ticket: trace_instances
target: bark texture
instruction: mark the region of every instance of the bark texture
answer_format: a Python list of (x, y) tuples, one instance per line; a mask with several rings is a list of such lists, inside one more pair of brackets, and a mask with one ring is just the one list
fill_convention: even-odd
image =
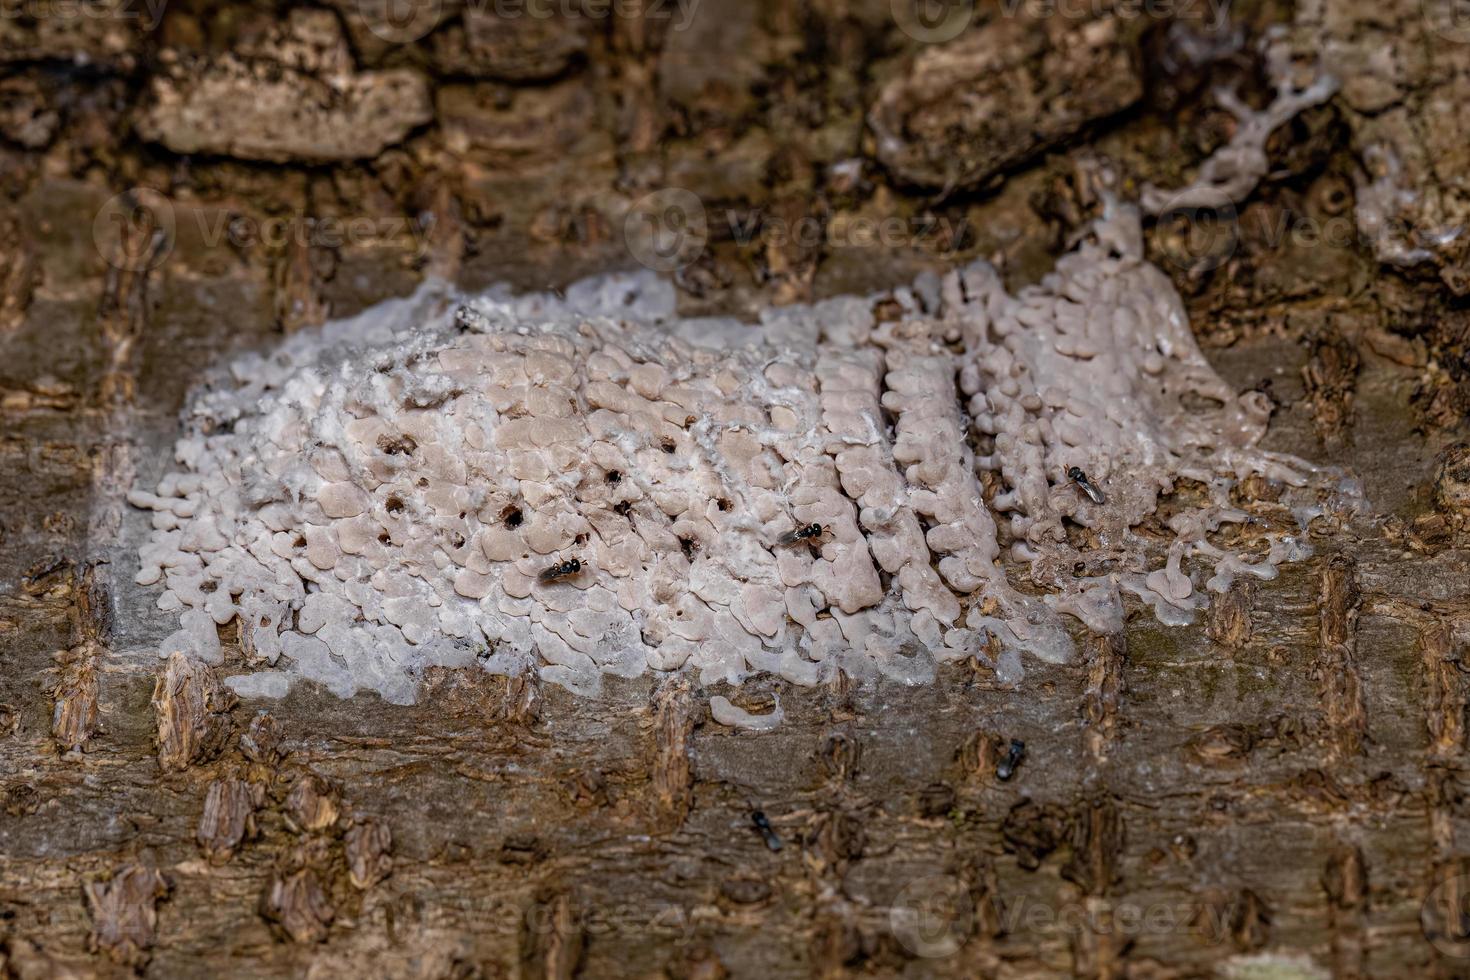
[[(448, 0), (411, 7), (343, 0), (325, 5), (94, 5), (68, 18), (60, 4), (0, 19), (0, 928), (0, 976), (778, 977), (815, 976), (1452, 976), (1470, 971), (1470, 811), (1465, 792), (1470, 488), (1463, 441), (1470, 391), (1462, 237), (1467, 37), (1448, 3), (1241, 4), (1222, 28), (1192, 17), (983, 4), (936, 23), (884, 1), (780, 0), (552, 6), (549, 20)], [(732, 694), (740, 706), (763, 712), (779, 690), (787, 722), (762, 736), (712, 724), (707, 693), (687, 679), (609, 681), (605, 700), (587, 702), (530, 680), (434, 671), (417, 706), (338, 700), (305, 684), (280, 703), (239, 703), (219, 681), (249, 654), (227, 633), (220, 668), (154, 655), (161, 615), (132, 581), (126, 489), (162, 471), (186, 390), (220, 357), (410, 289), (425, 275), (542, 289), (634, 262), (628, 219), (682, 187), (702, 204), (707, 240), (674, 275), (684, 310), (749, 313), (770, 302), (887, 289), (976, 256), (992, 260), (1012, 287), (1036, 280), (1103, 205), (1103, 187), (1182, 186), (1234, 125), (1216, 90), (1269, 102), (1259, 43), (1274, 26), (1343, 84), (1339, 96), (1276, 131), (1266, 182), (1222, 224), (1165, 217), (1148, 229), (1148, 247), (1190, 300), (1193, 327), (1225, 377), (1278, 403), (1270, 446), (1356, 471), (1372, 513), (1311, 529), (1315, 557), (1272, 582), (1235, 588), (1194, 626), (1171, 630), (1139, 616), (1122, 636), (1084, 636), (1073, 665), (1032, 665), (1020, 691), (973, 667), (944, 669), (935, 685), (785, 689), (766, 679)], [(1397, 238), (1360, 233), (1362, 202), (1398, 207)], [(1235, 492), (1290, 526), (1269, 485), (1246, 480)]]

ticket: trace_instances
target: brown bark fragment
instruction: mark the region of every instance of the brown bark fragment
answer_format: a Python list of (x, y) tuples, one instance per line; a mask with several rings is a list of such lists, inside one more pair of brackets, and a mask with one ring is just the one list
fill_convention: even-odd
[(431, 100), (425, 78), (413, 69), (355, 72), (334, 12), (298, 8), (258, 37), (240, 40), (229, 53), (214, 58), (175, 48), (163, 51), (159, 71), (150, 78), (148, 103), (136, 126), (139, 135), (179, 153), (215, 153), (251, 160), (276, 161), (330, 161), (373, 157), (433, 117)]
[(264, 803), (265, 792), (262, 785), (235, 778), (221, 778), (211, 782), (205, 796), (204, 808), (196, 831), (196, 840), (205, 856), (211, 863), (220, 864), (228, 862), (242, 842), (256, 835), (255, 811)]
[(391, 828), (385, 823), (377, 820), (367, 820), (356, 824), (348, 830), (344, 842), (349, 878), (354, 887), (364, 891), (388, 877), (393, 868)]
[(1101, 759), (1106, 756), (1108, 746), (1118, 737), (1120, 699), (1125, 688), (1124, 674), (1127, 652), (1126, 637), (1122, 634), (1090, 634), (1085, 641), (1085, 653), (1088, 673), (1083, 702), (1083, 715), (1087, 728), (1084, 741), (1094, 758)]
[(1438, 624), (1423, 631), (1419, 638), (1426, 680), (1426, 723), (1430, 737), (1430, 751), (1437, 756), (1451, 756), (1464, 752), (1466, 745), (1466, 711), (1470, 701), (1470, 691), (1464, 679), (1461, 662), (1454, 648), (1451, 631), (1445, 624)]
[(1007, 932), (997, 874), (993, 860), (984, 855), (972, 860), (964, 870), (962, 877), (967, 882), (974, 914), (975, 935), (990, 939), (999, 938)]
[(1352, 406), (1361, 360), (1356, 346), (1334, 331), (1317, 331), (1308, 340), (1309, 359), (1301, 371), (1306, 390), (1305, 401), (1312, 411), (1314, 424), (1319, 437), (1325, 441), (1335, 440), (1341, 437), (1352, 421)]
[(153, 702), (157, 723), (158, 762), (165, 772), (181, 770), (217, 755), (224, 747), (233, 728), (227, 713), (236, 702), (234, 695), (220, 685), (212, 669), (177, 652), (169, 657), (155, 684)]
[(0, 63), (54, 60), (58, 62), (106, 66), (110, 70), (124, 71), (132, 66), (142, 45), (148, 20), (126, 0), (102, 0), (82, 14), (68, 8), (27, 8), (21, 4), (7, 4), (4, 17), (0, 19)]
[(1470, 523), (1470, 445), (1458, 443), (1444, 450), (1438, 455), (1433, 487), (1433, 498), (1436, 509), (1457, 527), (1463, 527)]
[(1253, 473), (1237, 484), (1233, 491), (1242, 501), (1253, 502), (1261, 501), (1270, 502), (1279, 501), (1285, 490), (1284, 484), (1269, 480), (1259, 473)]
[(550, 16), (503, 16), (498, 6), (470, 4), (463, 13), (463, 26), (435, 33), (435, 57), (441, 71), (514, 81), (532, 81), (554, 78), (586, 52), (592, 22), (587, 16), (573, 15)]
[(523, 976), (541, 977), (545, 980), (570, 980), (577, 975), (586, 952), (587, 938), (568, 892), (543, 894), (526, 916), (526, 950), (529, 969)]
[(1454, 812), (1460, 801), (1460, 787), (1453, 773), (1437, 765), (1430, 765), (1426, 774), (1424, 794), (1430, 835), (1435, 860), (1442, 861), (1456, 856)]
[(1351, 846), (1342, 846), (1328, 858), (1322, 877), (1322, 885), (1328, 901), (1328, 924), (1331, 935), (1333, 971), (1335, 978), (1353, 978), (1365, 976), (1364, 965), (1366, 950), (1366, 916), (1368, 901), (1368, 883), (1366, 866), (1361, 849)]
[(1080, 805), (1073, 820), (1071, 857), (1061, 870), (1062, 877), (1076, 884), (1089, 896), (1104, 896), (1119, 877), (1118, 860), (1124, 843), (1124, 830), (1121, 816), (1115, 803), (1107, 798), (1100, 798)]
[(773, 304), (780, 305), (810, 301), (812, 286), (823, 251), (822, 241), (825, 236), (828, 216), (826, 206), (813, 196), (812, 175), (805, 160), (794, 164), (800, 176), (794, 177), (776, 200), (769, 205), (755, 243), (756, 253), (755, 259), (760, 277), (767, 286)]
[(255, 715), (246, 732), (241, 734), (238, 744), (241, 752), (247, 760), (265, 767), (274, 767), (285, 755), (277, 722), (271, 714), (263, 710)]
[(825, 738), (819, 753), (819, 759), (823, 769), (832, 780), (839, 783), (847, 783), (856, 778), (861, 765), (862, 745), (858, 740), (844, 733), (834, 733)]
[(1008, 742), (1002, 735), (988, 731), (975, 731), (956, 750), (955, 759), (960, 772), (970, 780), (987, 781), (994, 778), (999, 763), (1007, 757)]
[(679, 677), (665, 684), (654, 696), (654, 759), (651, 767), (654, 792), (663, 807), (681, 822), (687, 811), (694, 781), (691, 757), (691, 742), (694, 725), (693, 713), (694, 701), (687, 678)]
[(1213, 641), (1230, 650), (1240, 650), (1250, 641), (1253, 631), (1251, 616), (1257, 592), (1257, 584), (1247, 579), (1241, 578), (1234, 581), (1225, 593), (1214, 598), (1211, 606), (1207, 633)]
[(60, 655), (62, 663), (56, 684), (52, 692), (54, 703), (52, 718), (52, 734), (60, 751), (69, 752), (80, 749), (95, 732), (99, 724), (99, 686), (92, 644), (85, 644)]
[(286, 800), (287, 818), (293, 829), (302, 832), (314, 833), (327, 830), (335, 825), (341, 812), (336, 789), (323, 778), (308, 772), (297, 779)]
[(1427, 361), (1427, 352), (1425, 342), (1420, 338), (1412, 338), (1393, 333), (1381, 327), (1372, 327), (1365, 331), (1364, 340), (1374, 352), (1400, 366), (1418, 368), (1424, 367)]
[(1083, 902), (1086, 912), (1085, 927), (1072, 930), (1071, 937), (1073, 976), (1093, 980), (1122, 980), (1127, 974), (1127, 965), (1124, 956), (1132, 941), (1118, 927), (1110, 904), (1101, 899), (1089, 896)]
[(272, 265), (276, 322), (286, 334), (321, 324), (331, 317), (331, 304), (324, 292), (325, 281), (335, 272), (335, 257), (330, 249), (316, 246), (304, 239), (303, 233), (293, 230), (287, 243), (274, 258)]
[(841, 875), (851, 863), (861, 858), (867, 846), (867, 835), (862, 817), (855, 812), (839, 808), (830, 808), (817, 813), (813, 826), (806, 839), (808, 859), (818, 873)]
[(436, 90), (437, 117), (447, 145), (487, 167), (502, 167), (526, 174), (551, 168), (565, 159), (567, 150), (596, 132), (596, 102), (584, 87), (568, 82), (508, 92), (501, 86), (485, 84), (442, 86)]
[(0, 976), (13, 977), (17, 980), (93, 980), (98, 974), (87, 965), (68, 963), (51, 955), (43, 948), (25, 938), (14, 936), (0, 941)]
[(1355, 628), (1359, 597), (1355, 579), (1356, 565), (1353, 559), (1343, 553), (1331, 557), (1321, 575), (1318, 610), (1319, 616), (1320, 642), (1326, 648), (1348, 643)]
[(138, 344), (146, 328), (150, 312), (148, 287), (151, 269), (167, 253), (173, 232), (171, 207), (156, 194), (145, 190), (131, 189), (115, 200), (115, 210), (119, 219), (108, 222), (109, 231), (115, 230), (115, 240), (99, 240), (108, 268), (97, 315), (106, 359), (99, 386), (99, 399), (106, 405), (132, 405), (136, 391)]
[(127, 966), (140, 967), (148, 961), (154, 943), (157, 920), (156, 903), (168, 894), (170, 884), (156, 869), (133, 862), (121, 868), (106, 882), (88, 882), (83, 888), (94, 925), (87, 944), (90, 949), (106, 952), (114, 961)]
[(1367, 733), (1367, 717), (1356, 661), (1355, 638), (1359, 596), (1355, 580), (1355, 561), (1346, 555), (1339, 554), (1331, 557), (1321, 573), (1318, 604), (1319, 626), (1319, 650), (1313, 666), (1323, 710), (1327, 740), (1335, 752), (1345, 755), (1361, 753)]
[(539, 718), (542, 700), (539, 677), (533, 674), (509, 678), (504, 678), (501, 702), (501, 715), (505, 720), (526, 726), (532, 725)]
[(524, 726), (531, 726), (539, 716), (542, 698), (538, 679), (534, 673), (515, 677), (489, 674), (483, 671), (467, 671), (433, 667), (426, 670), (422, 698), (439, 710), (458, 718), (482, 722), (507, 722)]
[(1045, 18), (999, 17), (949, 43), (925, 46), (905, 73), (885, 85), (867, 117), (875, 135), (877, 158), (900, 179), (933, 188), (973, 188), (1072, 135), (1087, 124), (1125, 109), (1142, 95), (1142, 84), (1127, 23), (1121, 18), (1104, 17), (1082, 21), (1064, 15)]
[(917, 794), (916, 803), (919, 816), (925, 819), (941, 819), (950, 815), (956, 807), (957, 795), (953, 787), (943, 782), (936, 782), (925, 787)]
[(18, 217), (5, 210), (0, 210), (0, 337), (20, 327), (30, 306), (35, 288), (40, 278), (40, 270)]
[(1413, 400), (1426, 424), (1433, 427), (1452, 430), (1470, 415), (1470, 382), (1457, 382), (1444, 373), (1434, 373), (1422, 381), (1415, 392)]
[(716, 952), (706, 944), (700, 943), (685, 953), (677, 963), (671, 965), (669, 972), (671, 980), (726, 980), (731, 974)]
[(609, 46), (616, 55), (613, 93), (617, 109), (615, 125), (621, 151), (630, 157), (641, 157), (654, 151), (664, 130), (657, 87), (658, 60), (668, 22), (653, 0), (632, 0), (624, 16), (613, 19)]
[(452, 282), (458, 279), (469, 243), (463, 210), (458, 197), (447, 180), (441, 180), (422, 191), (422, 206), (414, 210), (428, 222), (426, 238), (423, 244), (424, 253), (414, 255), (415, 259), (425, 261), (425, 275)]
[(809, 948), (809, 954), (813, 975), (824, 980), (836, 980), (853, 975), (849, 967), (861, 961), (864, 946), (862, 933), (850, 914), (839, 908), (825, 913), (813, 933)]
[(1001, 830), (1006, 849), (1015, 853), (1020, 866), (1027, 870), (1036, 870), (1044, 859), (1066, 841), (1071, 833), (1071, 816), (1065, 807), (1055, 804), (1038, 804), (1028, 798), (1013, 806), (1004, 819)]
[(1470, 957), (1470, 901), (1470, 858), (1461, 856), (1437, 862), (1430, 873), (1428, 894), (1420, 910), (1419, 922), (1425, 936), (1442, 954), (1460, 960)]
[(1255, 744), (1255, 737), (1247, 726), (1226, 724), (1210, 727), (1192, 737), (1187, 744), (1188, 753), (1201, 764), (1212, 766), (1223, 766), (1240, 764), (1248, 758)]
[(262, 898), (260, 909), (261, 915), (287, 938), (298, 943), (315, 943), (324, 940), (335, 917), (335, 912), (314, 871), (309, 867), (294, 872), (279, 874), (271, 880)]
[(114, 624), (110, 591), (103, 576), (99, 574), (99, 568), (105, 568), (104, 562), (88, 562), (83, 566), (74, 586), (76, 631), (82, 642), (103, 645), (110, 640)]
[(1266, 946), (1271, 937), (1271, 908), (1252, 888), (1241, 888), (1234, 893), (1227, 908), (1231, 942), (1242, 952), (1253, 952)]

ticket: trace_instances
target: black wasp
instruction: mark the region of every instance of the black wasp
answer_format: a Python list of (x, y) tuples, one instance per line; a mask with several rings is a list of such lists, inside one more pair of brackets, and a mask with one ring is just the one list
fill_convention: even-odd
[(1094, 484), (1080, 467), (1072, 466), (1067, 471), (1068, 476), (1087, 496), (1095, 505), (1106, 505), (1107, 499), (1103, 491)]
[(538, 575), (538, 581), (542, 583), (551, 583), (575, 576), (582, 570), (582, 562), (575, 557), (547, 568)]
[(825, 534), (829, 529), (825, 526), (814, 522), (785, 533), (779, 539), (779, 545), (793, 545), (804, 541), (811, 542)]

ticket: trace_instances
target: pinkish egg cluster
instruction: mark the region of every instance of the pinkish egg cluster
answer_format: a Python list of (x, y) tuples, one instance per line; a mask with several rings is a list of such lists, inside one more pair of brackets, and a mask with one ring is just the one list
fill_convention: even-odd
[[(1012, 298), (983, 264), (952, 275), (937, 289), (896, 292), (898, 316), (878, 323), (871, 300), (846, 298), (768, 311), (759, 324), (674, 318), (670, 288), (649, 276), (582, 283), (563, 298), (490, 294), (465, 300), (439, 285), (286, 341), (279, 350), (242, 359), (192, 403), (175, 456), (182, 469), (129, 499), (154, 514), (136, 581), (165, 587), (160, 607), (180, 614), (181, 628), (161, 648), (219, 661), (217, 626), (237, 619), (249, 672), (229, 679), (241, 694), (279, 695), (302, 676), (345, 696), (366, 688), (396, 702), (412, 701), (424, 666), (476, 664), (501, 672), (530, 669), (581, 694), (596, 694), (602, 676), (694, 669), (706, 684), (767, 672), (807, 686), (844, 673), (923, 682), (940, 662), (977, 657), (1018, 682), (1021, 652), (1061, 662), (1073, 649), (1059, 612), (1101, 629), (1122, 627), (1120, 588), (1145, 598), (1167, 619), (1187, 616), (1200, 598), (1186, 561), (1201, 554), (1216, 564), (1212, 587), (1243, 571), (1265, 576), (1301, 550), (1287, 541), (1252, 563), (1209, 542), (1213, 529), (1246, 516), (1222, 503), (1182, 514), (1167, 554), (1133, 531), (1180, 477), (1201, 481), (1222, 496), (1231, 480), (1254, 472), (1302, 485), (1312, 469), (1254, 449), (1267, 417), (1259, 398), (1235, 396), (1199, 354), (1173, 287), (1141, 257), (1136, 213), (1122, 208), (1042, 283)], [(1047, 590), (1042, 598), (1015, 587), (1001, 561), (1007, 551)], [(1071, 467), (1091, 473), (1102, 504), (1081, 496)], [(1098, 530), (1096, 547), (1070, 541), (1066, 524)]]

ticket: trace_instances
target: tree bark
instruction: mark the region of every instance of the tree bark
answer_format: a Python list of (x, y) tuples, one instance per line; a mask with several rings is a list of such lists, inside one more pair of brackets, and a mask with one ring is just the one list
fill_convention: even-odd
[[(1385, 264), (1371, 242), (1294, 235), (1305, 221), (1349, 220), (1374, 116), (1367, 80), (1346, 77), (1350, 98), (1311, 110), (1272, 138), (1273, 175), (1241, 209), (1226, 262), (1170, 262), (1172, 225), (1150, 227), (1150, 250), (1189, 298), (1195, 330), (1224, 375), (1242, 389), (1265, 383), (1279, 407), (1269, 446), (1349, 468), (1363, 479), (1371, 512), (1310, 532), (1315, 556), (1272, 582), (1233, 590), (1194, 626), (1173, 629), (1136, 615), (1123, 636), (1081, 636), (1082, 657), (1066, 667), (1031, 662), (1019, 691), (972, 665), (942, 669), (935, 684), (791, 688), (762, 677), (733, 696), (758, 711), (779, 691), (786, 723), (760, 735), (717, 726), (694, 678), (609, 680), (596, 702), (527, 680), (436, 670), (411, 708), (299, 686), (281, 702), (241, 703), (218, 683), (243, 657), (229, 628), (223, 668), (158, 658), (148, 643), (167, 617), (138, 586), (126, 489), (163, 471), (187, 390), (219, 358), (411, 289), (424, 274), (543, 290), (631, 262), (623, 220), (647, 194), (686, 187), (705, 207), (709, 246), (674, 273), (685, 311), (750, 313), (767, 303), (890, 288), (982, 256), (1014, 286), (1037, 279), (1102, 205), (1095, 176), (1104, 157), (1126, 186), (1175, 185), (1229, 135), (1213, 87), (1265, 88), (1251, 46), (1190, 62), (1175, 24), (1134, 18), (1095, 31), (1057, 15), (1027, 48), (993, 58), (975, 32), (1009, 33), (988, 6), (939, 62), (963, 84), (975, 50), (994, 71), (976, 89), (1002, 114), (1012, 90), (1029, 115), (992, 128), (956, 97), (921, 119), (925, 48), (881, 2), (706, 0), (683, 28), (671, 3), (549, 26), (448, 2), (387, 32), (374, 3), (237, 18), (171, 3), (159, 19), (5, 20), (0, 33), (0, 518), (0, 975), (499, 977), (1453, 975), (1470, 970), (1470, 829), (1464, 795), (1467, 603), (1465, 532), (1463, 325), (1455, 254), (1440, 252), (1424, 270)], [(1440, 76), (1397, 79), (1421, 133), (1465, 135), (1451, 104), (1427, 98)], [(1111, 84), (1075, 106), (1051, 78), (1089, 79), (1105, 67)], [(885, 126), (930, 144), (878, 147), (867, 119), (880, 104)], [(1262, 4), (1235, 14), (1249, 39), (1286, 14)], [(1464, 175), (1419, 167), (1424, 195)], [(332, 71), (351, 76), (349, 107), (329, 98)], [(1314, 13), (1295, 31), (1357, 31)], [(1025, 743), (1009, 779), (999, 778), (1012, 739)], [(385, 107), (370, 127), (349, 127), (364, 105)]]

